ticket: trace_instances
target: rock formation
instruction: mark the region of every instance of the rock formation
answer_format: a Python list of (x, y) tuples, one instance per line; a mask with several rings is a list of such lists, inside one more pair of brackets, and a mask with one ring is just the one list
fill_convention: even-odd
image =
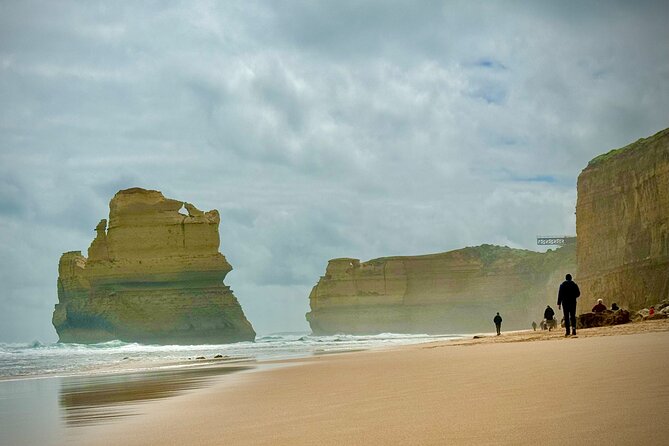
[(567, 272), (575, 271), (575, 249), (573, 245), (544, 253), (486, 245), (431, 255), (381, 258), (361, 263), (358, 259), (344, 258), (330, 260), (325, 273), (310, 293), (310, 311), (306, 316), (315, 335), (339, 333), (366, 334), (387, 332), (408, 333), (461, 333), (493, 330), (492, 318), (498, 310), (504, 319), (502, 330), (528, 328), (532, 320), (540, 320), (547, 304), (554, 304), (558, 287)]
[(133, 188), (118, 192), (110, 202), (109, 222), (103, 219), (96, 227), (96, 236), (88, 250), (88, 259), (78, 251), (64, 253), (59, 261), (58, 300), (53, 316), (53, 323), (62, 342), (94, 343), (117, 339), (125, 341), (166, 344), (187, 344), (220, 343), (255, 340), (255, 333), (230, 289), (222, 281), (232, 268), (219, 251), (219, 215), (216, 210), (202, 212), (189, 203), (166, 198), (158, 191)]
[(665, 300), (665, 301), (657, 303), (651, 306), (655, 310), (653, 315), (650, 314), (650, 308), (643, 308), (639, 310), (631, 316), (632, 321), (637, 322), (648, 320), (660, 319), (669, 318), (669, 300)]
[(601, 298), (608, 303), (614, 302), (633, 311), (669, 297), (669, 128), (651, 136), (593, 159), (578, 177), (578, 198), (576, 211), (578, 276), (582, 294), (581, 301), (590, 304)]
[(589, 312), (580, 314), (577, 318), (577, 328), (587, 328), (622, 324), (629, 323), (631, 320), (629, 311), (622, 309), (616, 311), (608, 310), (599, 313)]

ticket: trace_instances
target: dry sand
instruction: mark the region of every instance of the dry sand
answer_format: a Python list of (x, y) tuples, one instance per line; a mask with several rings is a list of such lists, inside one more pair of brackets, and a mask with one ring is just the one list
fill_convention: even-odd
[(581, 330), (577, 338), (564, 338), (561, 332), (521, 332), (452, 343), (442, 342), (382, 350), (316, 357), (285, 367), (227, 376), (214, 386), (145, 406), (145, 413), (112, 424), (85, 428), (74, 433), (70, 440), (86, 444), (161, 445), (526, 445), (599, 445), (618, 444), (641, 445), (668, 444), (669, 432), (666, 421), (669, 414), (669, 319), (615, 327)]

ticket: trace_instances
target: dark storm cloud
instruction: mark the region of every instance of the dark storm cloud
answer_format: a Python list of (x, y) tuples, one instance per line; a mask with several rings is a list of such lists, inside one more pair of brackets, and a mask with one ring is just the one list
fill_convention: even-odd
[(591, 157), (667, 127), (669, 112), (669, 10), (666, 2), (406, 2), (394, 1), (168, 2), (0, 2), (0, 265), (4, 289), (0, 297), (0, 340), (54, 339), (48, 319), (56, 297), (57, 260), (62, 251), (87, 249), (98, 221), (107, 216), (109, 200), (118, 189), (137, 186), (161, 190), (168, 196), (221, 212), (221, 250), (236, 269), (227, 278), (259, 332), (303, 328), (309, 290), (323, 272), (329, 258), (347, 256), (362, 258), (435, 252), (488, 242), (532, 249), (536, 233), (574, 233), (575, 178)]

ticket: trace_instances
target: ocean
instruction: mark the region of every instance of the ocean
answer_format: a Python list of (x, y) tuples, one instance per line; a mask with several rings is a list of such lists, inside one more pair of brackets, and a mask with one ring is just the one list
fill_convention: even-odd
[(219, 354), (228, 359), (249, 359), (259, 361), (296, 358), (342, 351), (368, 349), (433, 341), (439, 339), (457, 339), (463, 335), (386, 334), (359, 336), (350, 335), (312, 336), (308, 333), (277, 333), (257, 337), (256, 341), (216, 345), (147, 345), (114, 341), (96, 344), (84, 344), (64, 343), (42, 344), (38, 341), (27, 344), (14, 344), (0, 343), (0, 380), (41, 377), (59, 377), (108, 373), (118, 371), (139, 371), (157, 368), (184, 366), (184, 362), (200, 357), (210, 359)]
[(89, 345), (57, 343), (0, 344), (0, 445), (60, 445), (76, 439), (81, 429), (87, 426), (114, 422), (121, 418), (140, 414), (142, 404), (178, 395), (190, 390), (209, 385), (227, 374), (252, 371), (275, 365), (266, 365), (285, 359), (302, 358), (319, 355), (463, 338), (463, 335), (384, 334), (364, 336), (343, 335), (325, 336), (313, 336), (307, 333), (276, 333), (257, 337), (255, 342), (215, 345), (146, 345), (116, 341)]

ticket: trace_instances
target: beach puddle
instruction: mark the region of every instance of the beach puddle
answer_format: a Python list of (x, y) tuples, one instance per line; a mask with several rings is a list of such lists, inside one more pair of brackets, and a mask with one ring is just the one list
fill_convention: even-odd
[(105, 423), (140, 413), (140, 403), (175, 396), (186, 391), (204, 387), (210, 383), (214, 378), (222, 375), (250, 369), (250, 366), (211, 366), (163, 370), (135, 373), (95, 376), (62, 378), (59, 394), (59, 404), (62, 410), (62, 415), (67, 427), (73, 427)]

